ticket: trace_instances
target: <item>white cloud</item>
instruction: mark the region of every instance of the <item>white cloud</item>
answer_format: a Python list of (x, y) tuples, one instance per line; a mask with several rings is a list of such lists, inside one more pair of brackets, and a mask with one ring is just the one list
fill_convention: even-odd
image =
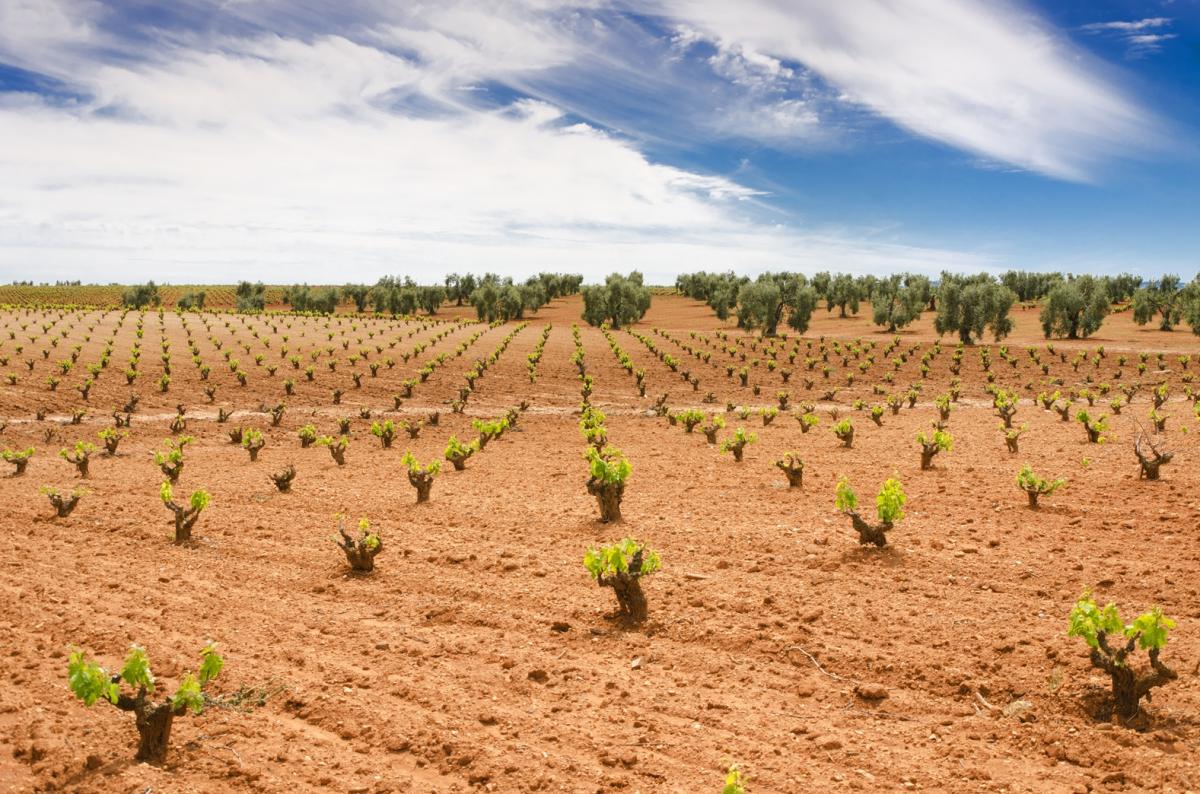
[(1153, 33), (1147, 32), (1169, 26), (1173, 20), (1165, 17), (1151, 17), (1129, 21), (1115, 21), (1092, 23), (1081, 26), (1083, 30), (1093, 34), (1108, 34), (1117, 36), (1127, 43), (1127, 57), (1138, 58), (1160, 51), (1164, 42), (1177, 38), (1177, 34), (1169, 33)]
[(823, 0), (661, 0), (662, 14), (725, 48), (737, 48), (804, 65), (841, 90), (845, 99), (870, 109), (913, 132), (984, 157), (1064, 179), (1088, 181), (1099, 164), (1112, 157), (1140, 151), (1157, 140), (1153, 123), (1136, 103), (1100, 76), (1101, 68), (1032, 14), (1005, 3), (980, 0), (917, 0), (900, 4), (883, 0), (830, 3)]
[(52, 75), (58, 75), (47, 55), (50, 51), (61, 55), (66, 48), (85, 45), (95, 37), (93, 21), (102, 11), (100, 4), (91, 0), (4, 0), (0, 5), (0, 51), (8, 62), (23, 68), (35, 68)]
[[(250, 275), (276, 281), (372, 280), (385, 272), (407, 272), (428, 280), (452, 270), (491, 270), (519, 275), (542, 269), (576, 270), (594, 277), (635, 266), (661, 282), (689, 269), (973, 270), (995, 264), (989, 257), (911, 244), (867, 229), (816, 230), (762, 204), (771, 198), (733, 178), (662, 164), (645, 154), (648, 138), (682, 147), (704, 136), (744, 137), (781, 146), (820, 140), (839, 130), (830, 91), (814, 84), (814, 70), (848, 98), (917, 132), (988, 157), (1059, 176), (1085, 178), (1094, 162), (1142, 122), (1137, 110), (1074, 62), (1053, 38), (1023, 38), (1032, 28), (971, 6), (957, 12), (937, 0), (924, 0), (910, 21), (889, 18), (879, 3), (860, 6), (864, 18), (828, 3), (719, 5), (681, 0), (661, 10), (679, 25), (674, 37), (653, 40), (643, 28), (600, 3), (535, 0), (409, 4), (358, 2), (328, 11), (276, 0), (224, 3), (221, 30), (138, 31), (143, 38), (127, 39), (115, 9), (84, 0), (0, 0), (0, 60), (63, 79), (84, 98), (67, 103), (0, 93), (0, 127), (14, 144), (0, 149), (0, 278), (224, 280)], [(706, 41), (715, 45), (700, 67), (684, 56)], [(978, 54), (954, 37), (977, 38)]]
[(1104, 30), (1112, 30), (1124, 32), (1136, 32), (1151, 28), (1156, 28), (1169, 25), (1172, 19), (1163, 17), (1154, 17), (1131, 21), (1115, 21), (1085, 24), (1081, 27), (1085, 30), (1099, 31)]

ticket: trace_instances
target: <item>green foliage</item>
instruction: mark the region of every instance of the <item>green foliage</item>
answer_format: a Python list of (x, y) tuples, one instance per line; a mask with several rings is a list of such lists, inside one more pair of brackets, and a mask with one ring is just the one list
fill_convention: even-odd
[(765, 273), (754, 282), (742, 283), (736, 294), (739, 327), (750, 329), (761, 328), (764, 335), (774, 337), (780, 323), (786, 318), (788, 326), (801, 333), (806, 332), (818, 299), (817, 293), (803, 275)]
[(119, 677), (134, 688), (143, 687), (149, 692), (153, 692), (155, 687), (154, 679), (150, 669), (149, 661), (144, 650), (138, 646), (133, 645), (128, 652)]
[(632, 471), (632, 466), (618, 448), (606, 446), (601, 450), (597, 450), (593, 447), (588, 447), (583, 454), (589, 465), (591, 477), (602, 484), (609, 485), (619, 485), (625, 482)]
[[(889, 525), (902, 519), (904, 515), (902, 509), (907, 499), (900, 482), (893, 478), (889, 478), (883, 484), (876, 498), (877, 515), (880, 521)], [(843, 476), (838, 482), (835, 492), (835, 506), (843, 513), (855, 513), (858, 505), (858, 499), (847, 478)]]
[(844, 476), (839, 479), (836, 486), (835, 493), (835, 504), (838, 510), (844, 513), (852, 513), (856, 511), (858, 502), (856, 494), (850, 485), (848, 478)]
[(1009, 270), (1000, 277), (1000, 282), (1015, 293), (1020, 301), (1025, 302), (1041, 299), (1056, 285), (1062, 281), (1062, 275), (1058, 273), (1043, 273)]
[(634, 271), (627, 276), (614, 273), (608, 276), (604, 284), (584, 287), (582, 293), (584, 303), (583, 318), (589, 325), (598, 326), (607, 323), (614, 329), (636, 322), (644, 316), (651, 303), (651, 293), (649, 288), (644, 285), (641, 273)]
[(1176, 627), (1175, 621), (1163, 615), (1161, 608), (1156, 606), (1126, 624), (1121, 619), (1114, 603), (1110, 603), (1100, 609), (1089, 591), (1085, 591), (1070, 612), (1068, 636), (1079, 636), (1093, 649), (1099, 648), (1101, 635), (1121, 633), (1126, 639), (1137, 638), (1138, 646), (1144, 650), (1162, 649), (1167, 644), (1169, 631)]
[(0, 454), (0, 458), (9, 463), (27, 462), (35, 452), (35, 447), (31, 447), (21, 450), (5, 448)]
[(142, 309), (147, 306), (158, 306), (161, 302), (158, 286), (152, 280), (144, 284), (131, 286), (122, 293), (122, 303), (125, 307), (135, 309)]
[(64, 448), (60, 450), (60, 457), (72, 463), (87, 459), (91, 454), (95, 452), (96, 448), (93, 444), (81, 440), (75, 442), (74, 446), (70, 449)]
[(745, 446), (756, 442), (758, 438), (757, 434), (753, 433), (747, 434), (744, 428), (738, 427), (731, 437), (725, 439), (720, 446), (720, 451), (724, 453), (742, 449)]
[(405, 466), (411, 474), (423, 474), (432, 477), (437, 475), (440, 471), (441, 463), (438, 461), (432, 461), (423, 465), (419, 463), (413, 454), (406, 451), (401, 459), (401, 464)]
[(696, 425), (700, 423), (704, 420), (704, 413), (696, 409), (688, 409), (675, 414), (676, 421), (684, 425), (686, 432), (691, 433)]
[(1032, 492), (1042, 495), (1050, 495), (1068, 482), (1062, 478), (1050, 481), (1036, 475), (1032, 468), (1029, 464), (1025, 464), (1018, 473), (1016, 480), (1018, 487), (1027, 492)]
[(178, 301), (177, 305), (180, 310), (200, 310), (204, 308), (207, 293), (203, 290), (192, 290), (183, 294)]
[(907, 498), (899, 481), (893, 478), (889, 478), (885, 482), (876, 498), (877, 514), (880, 520), (886, 524), (890, 524), (903, 518), (902, 508), (906, 502)]
[(839, 317), (847, 317), (847, 311), (852, 314), (857, 314), (859, 310), (859, 302), (864, 296), (858, 282), (850, 274), (837, 274), (829, 279), (824, 295), (826, 302), (827, 310), (831, 312), (836, 306), (839, 310)]
[(1097, 331), (1110, 310), (1109, 296), (1104, 280), (1088, 275), (1084, 275), (1060, 282), (1051, 288), (1041, 311), (1040, 319), (1045, 337), (1086, 338)]
[(328, 288), (319, 291), (311, 288), (306, 284), (289, 287), (285, 290), (283, 298), (284, 302), (289, 304), (294, 312), (309, 312), (325, 314), (331, 314), (335, 312), (340, 296), (337, 288)]
[(731, 272), (723, 274), (712, 274), (702, 271), (697, 273), (680, 275), (676, 280), (676, 289), (692, 299), (704, 301), (715, 313), (721, 321), (728, 319), (730, 310), (736, 304), (740, 286), (748, 282), (748, 278), (736, 276)]
[(1105, 415), (1093, 419), (1086, 410), (1080, 410), (1076, 415), (1077, 421), (1084, 425), (1087, 431), (1089, 439), (1092, 443), (1097, 443), (1102, 440), (1102, 434), (1109, 429)]
[[(89, 707), (102, 698), (116, 705), (120, 698), (120, 682), (124, 682), (136, 690), (153, 693), (156, 686), (147, 655), (143, 649), (135, 645), (130, 647), (118, 676), (112, 676), (96, 662), (87, 658), (82, 651), (71, 652), (68, 664), (68, 683), (73, 694)], [(169, 703), (177, 710), (189, 709), (197, 714), (203, 710), (205, 703), (201, 688), (221, 673), (225, 663), (213, 644), (209, 643), (201, 652), (201, 663), (198, 676), (189, 672), (184, 675), (176, 691), (169, 699)]]
[(997, 342), (1012, 331), (1014, 321), (1008, 315), (1017, 297), (1012, 291), (983, 274), (968, 278), (943, 271), (937, 295), (937, 313), (934, 323), (935, 330), (940, 334), (957, 333), (964, 345), (982, 337), (985, 330), (990, 329)]
[(602, 577), (610, 577), (618, 573), (628, 573), (631, 560), (638, 551), (642, 551), (642, 561), (639, 576), (648, 576), (661, 569), (661, 559), (657, 553), (643, 547), (645, 546), (631, 537), (609, 545), (589, 548), (585, 554), (584, 565), (593, 578), (598, 580)]
[(928, 435), (924, 432), (918, 432), (916, 439), (922, 446), (932, 446), (940, 451), (951, 451), (953, 446), (953, 440), (951, 434), (942, 430), (935, 429), (932, 434)]
[(906, 326), (919, 317), (924, 307), (928, 304), (931, 291), (931, 286), (928, 278), (911, 274), (894, 274), (878, 281), (871, 297), (874, 324), (885, 327), (889, 333)]
[(394, 438), (396, 429), (394, 421), (389, 418), (381, 422), (377, 421), (373, 422), (370, 428), (371, 434), (380, 439), (384, 447), (389, 446)]
[(260, 282), (253, 284), (247, 281), (240, 281), (235, 290), (236, 297), (237, 311), (242, 313), (255, 312), (261, 312), (265, 307), (265, 286)]
[(191, 508), (197, 512), (204, 510), (211, 503), (211, 496), (205, 489), (198, 489), (191, 494), (189, 501)]
[(445, 459), (452, 462), (456, 460), (462, 461), (472, 456), (478, 449), (478, 443), (475, 439), (469, 443), (464, 445), (458, 440), (456, 436), (452, 435), (449, 440), (444, 452)]
[(71, 652), (68, 665), (68, 681), (71, 691), (89, 708), (102, 698), (115, 704), (119, 697), (119, 684), (111, 680), (112, 676), (95, 661), (87, 659), (81, 651)]
[(1172, 275), (1167, 275), (1149, 284), (1146, 288), (1138, 289), (1133, 295), (1132, 304), (1134, 321), (1139, 325), (1145, 325), (1159, 314), (1159, 330), (1170, 331), (1180, 321), (1185, 297), (1180, 277)]
[(743, 776), (739, 768), (735, 765), (731, 765), (726, 776), (722, 792), (722, 794), (747, 794), (744, 785)]
[(204, 702), (200, 684), (193, 674), (189, 672), (184, 675), (176, 691), (169, 699), (172, 706), (177, 710), (190, 709), (194, 714), (198, 714), (203, 710)]
[[(203, 511), (211, 502), (211, 496), (205, 489), (198, 489), (191, 494), (189, 501), (190, 507), (197, 512)], [(160, 497), (164, 504), (170, 507), (173, 505), (173, 489), (170, 481), (164, 481), (160, 487)]]
[(224, 668), (224, 658), (217, 652), (215, 644), (210, 642), (201, 652), (202, 661), (199, 670), (199, 680), (202, 685), (206, 684), (210, 681), (218, 677)]

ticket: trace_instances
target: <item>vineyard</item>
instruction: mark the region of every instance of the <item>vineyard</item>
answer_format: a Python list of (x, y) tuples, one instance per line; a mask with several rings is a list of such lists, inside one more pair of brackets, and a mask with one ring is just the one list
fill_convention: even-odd
[[(0, 286), (0, 305), (15, 306), (58, 306), (71, 305), (85, 307), (121, 307), (122, 297), (127, 289), (126, 285), (55, 285), (9, 284)], [(181, 297), (191, 292), (202, 291), (206, 294), (206, 306), (217, 309), (236, 307), (235, 285), (163, 285), (159, 288), (162, 305), (173, 308)], [(267, 306), (279, 308), (283, 303), (285, 287), (267, 286), (265, 296)]]
[(236, 314), (234, 287), (209, 287), (205, 312), (175, 310), (178, 287), (163, 288), (163, 309), (121, 309), (122, 287), (0, 286), (0, 445), (4, 454), (0, 629), (8, 681), (0, 700), (0, 791), (720, 791), (723, 782), (758, 793), (843, 790), (984, 791), (1196, 790), (1200, 736), (1200, 550), (1200, 342), (1189, 332), (1145, 329), (1121, 312), (1089, 339), (1045, 341), (1034, 309), (1017, 308), (1004, 343), (963, 345), (922, 318), (895, 333), (821, 308), (803, 335), (781, 325), (774, 337), (745, 332), (701, 302), (660, 290), (641, 321), (595, 327), (582, 323), (580, 296), (561, 297), (518, 321), (479, 322), (468, 305), (431, 316)]

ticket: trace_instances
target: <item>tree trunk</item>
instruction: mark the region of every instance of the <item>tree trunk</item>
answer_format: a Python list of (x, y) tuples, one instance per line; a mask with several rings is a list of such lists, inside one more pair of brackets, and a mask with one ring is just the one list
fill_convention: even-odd
[(645, 620), (648, 610), (646, 598), (641, 588), (639, 579), (626, 573), (618, 573), (608, 582), (613, 588), (617, 598), (621, 614), (633, 623), (639, 623)]
[(433, 481), (431, 480), (415, 481), (414, 486), (417, 491), (417, 503), (423, 503), (429, 501)]
[(1032, 509), (1037, 509), (1038, 505), (1039, 491), (1030, 490), (1026, 492), (1028, 497), (1029, 507)]
[(624, 484), (608, 484), (598, 483), (594, 480), (589, 480), (587, 485), (588, 491), (596, 497), (601, 515), (600, 520), (605, 523), (613, 523), (622, 521), (620, 505), (623, 494)]
[(173, 507), (175, 514), (175, 543), (183, 543), (190, 542), (191, 538), (191, 531), (195, 521), (195, 514), (189, 518), (188, 511), (177, 507)]
[(803, 469), (791, 469), (780, 466), (787, 479), (790, 488), (802, 487), (803, 483)]
[(174, 715), (174, 710), (168, 701), (157, 705), (147, 704), (135, 710), (136, 724), (139, 735), (139, 744), (136, 760), (156, 765), (165, 764)]
[(923, 445), (921, 456), (921, 470), (929, 470), (932, 466), (932, 461), (938, 450), (936, 446)]
[(882, 523), (878, 525), (867, 524), (856, 512), (850, 512), (853, 528), (859, 533), (859, 544), (864, 545), (874, 545), (878, 547), (883, 547), (887, 545), (886, 532), (892, 528), (891, 523)]

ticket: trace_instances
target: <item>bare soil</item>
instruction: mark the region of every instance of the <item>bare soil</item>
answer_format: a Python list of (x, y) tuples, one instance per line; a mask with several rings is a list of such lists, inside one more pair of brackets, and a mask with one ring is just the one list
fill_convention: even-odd
[[(693, 301), (661, 295), (636, 328), (702, 380), (696, 392), (624, 328), (613, 337), (647, 376), (643, 399), (597, 328), (580, 328), (596, 404), (607, 414), (610, 438), (633, 462), (619, 526), (601, 524), (586, 482), (570, 324), (579, 318), (579, 298), (561, 299), (533, 316), (479, 381), (463, 416), (449, 412), (467, 369), (517, 327), (334, 318), (187, 318), (217, 394), (208, 404), (178, 316), (145, 313), (140, 378), (124, 385), (137, 312), (120, 324), (111, 360), (84, 403), (75, 389), (122, 314), (65, 316), (37, 310), (0, 313), (0, 352), (20, 382), (0, 385), (1, 445), (38, 448), (24, 477), (0, 476), (0, 670), (0, 791), (716, 792), (731, 761), (743, 767), (750, 791), (1190, 791), (1200, 788), (1200, 527), (1199, 422), (1183, 392), (1187, 375), (1175, 352), (1200, 352), (1194, 335), (1141, 330), (1124, 314), (1109, 319), (1096, 339), (1054, 345), (1061, 350), (1107, 348), (1099, 368), (1054, 360), (1045, 377), (1023, 348), (1043, 344), (1034, 311), (1022, 310), (1010, 346), (1016, 369), (991, 352), (998, 383), (1021, 395), (1015, 425), (1028, 424), (1018, 455), (1008, 453), (985, 391), (978, 347), (965, 350), (961, 398), (948, 423), (955, 447), (922, 472), (915, 435), (937, 417), (932, 399), (948, 387), (954, 340), (945, 339), (916, 406), (875, 426), (853, 401), (882, 402), (871, 390), (892, 367), (885, 356), (817, 412), (821, 423), (806, 435), (786, 412), (769, 424), (725, 412), (725, 404), (765, 407), (785, 388), (795, 404), (829, 388), (820, 373), (803, 370), (804, 342), (789, 385), (759, 365), (744, 388), (723, 369), (732, 359), (712, 331), (733, 328)], [(87, 710), (66, 687), (67, 654), (80, 647), (114, 669), (131, 643), (143, 645), (168, 692), (213, 639), (228, 662), (211, 693), (242, 703), (176, 719), (167, 766), (136, 764), (133, 717), (103, 703)], [(1102, 715), (1108, 680), (1089, 667), (1084, 642), (1066, 636), (1068, 611), (1086, 586), (1130, 616), (1156, 603), (1179, 622), (1162, 658), (1179, 673), (1128, 727)], [(661, 553), (664, 570), (644, 580), (650, 619), (638, 629), (619, 624), (612, 590), (598, 587), (580, 564), (586, 547), (631, 534)], [(1092, 411), (1100, 414), (1120, 384), (1145, 384), (1099, 445), (1031, 400), (1050, 376), (1078, 386), (1087, 375), (1114, 388)], [(176, 545), (151, 452), (162, 448), (178, 403), (185, 404), (189, 443), (176, 500), (202, 486), (213, 494), (187, 545)], [(449, 435), (472, 439), (471, 419), (498, 417), (523, 399), (531, 405), (514, 430), (491, 442), (458, 473), (445, 464), (428, 503), (417, 505), (400, 457), (439, 461)], [(95, 436), (133, 391), (142, 398), (117, 457), (93, 456), (86, 494), (69, 518), (56, 518), (39, 485), (69, 490), (79, 479), (57, 449)], [(885, 549), (863, 548), (832, 497), (841, 474), (853, 481), (866, 515), (884, 478), (900, 478), (910, 500)], [(648, 410), (663, 392), (672, 408), (703, 407), (758, 435), (742, 463)], [(1149, 387), (1168, 382), (1166, 443), (1176, 455), (1157, 483), (1138, 479), (1132, 440), (1138, 423), (1148, 427)], [(371, 575), (352, 575), (335, 541), (337, 513), (369, 517), (386, 544)], [(806, 340), (874, 340), (878, 354), (892, 337), (873, 329), (866, 306), (857, 319), (819, 313)], [(358, 410), (400, 420), (441, 412), (439, 424), (383, 449)], [(310, 422), (332, 436), (339, 417), (352, 419), (345, 467), (320, 446), (301, 449), (295, 431)], [(1069, 484), (1031, 511), (1013, 479), (1024, 462)], [(919, 344), (888, 391), (921, 381), (920, 356), (935, 340), (929, 315), (901, 336), (903, 348)], [(453, 356), (393, 411), (400, 382), (441, 351)], [(231, 426), (260, 428), (268, 442), (255, 461), (226, 438)], [(773, 462), (792, 449), (806, 461), (803, 488), (791, 488)], [(832, 407), (855, 422), (854, 448), (844, 449), (830, 430)], [(43, 382), (76, 343), (80, 361), (54, 393)], [(554, 323), (534, 384), (526, 375), (526, 359), (547, 323)], [(160, 339), (170, 342), (171, 390), (158, 392)], [(298, 471), (290, 493), (279, 493), (268, 476), (292, 463)], [(1171, 350), (1161, 371), (1152, 355), (1144, 375), (1136, 371), (1138, 350)], [(452, 332), (406, 363), (399, 354), (447, 327)], [(284, 333), (303, 360), (299, 372), (278, 355)], [(239, 386), (222, 355), (231, 347), (249, 381)], [(858, 369), (831, 354), (831, 384)], [(262, 411), (283, 399), (288, 406), (279, 428)], [(313, 383), (302, 378), (311, 350), (319, 352)], [(80, 426), (63, 424), (79, 405), (89, 410)], [(372, 379), (366, 363), (395, 358)], [(712, 352), (707, 365), (679, 345)], [(216, 423), (217, 407), (236, 411), (227, 424)], [(47, 360), (39, 351), (66, 329)], [(459, 358), (456, 345), (484, 332)], [(1131, 358), (1114, 380), (1120, 350)], [(469, 306), (435, 318), (469, 317)], [(368, 362), (345, 361), (366, 346)]]

